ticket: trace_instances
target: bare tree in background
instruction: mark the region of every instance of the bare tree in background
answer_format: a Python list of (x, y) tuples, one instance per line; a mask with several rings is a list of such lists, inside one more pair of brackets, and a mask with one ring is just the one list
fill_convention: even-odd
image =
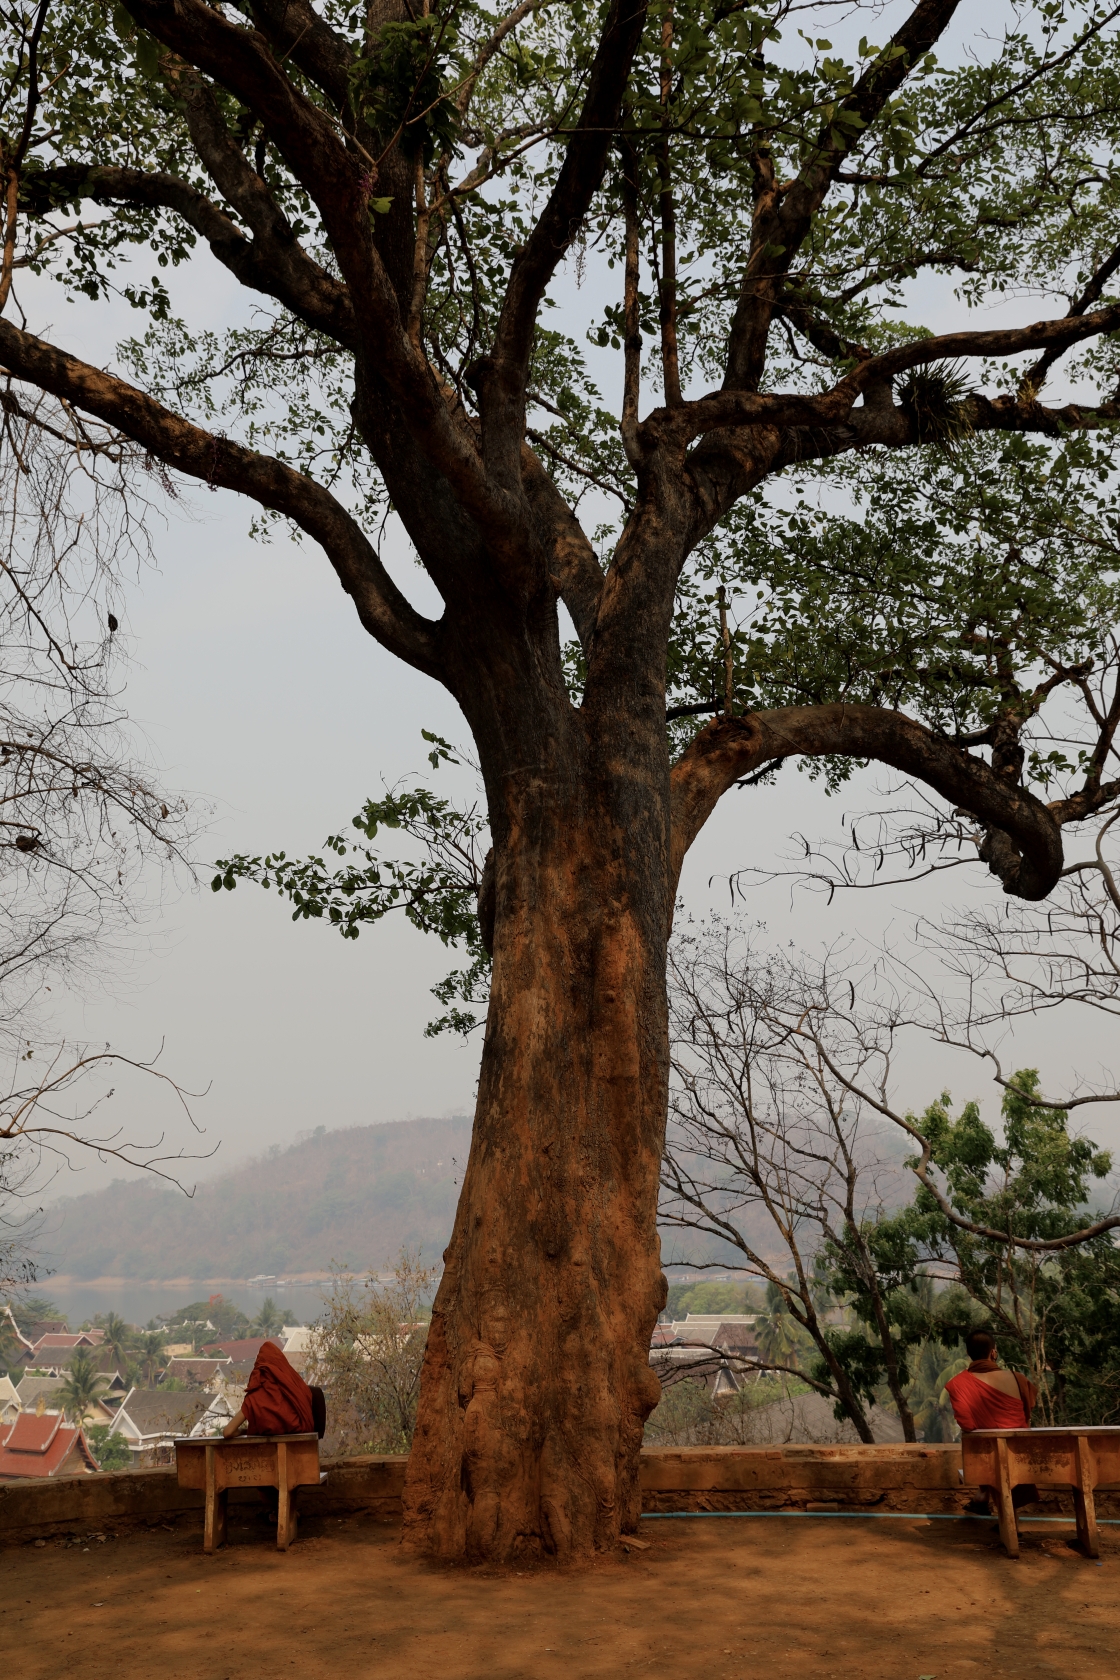
[(0, 1289), (11, 1292), (35, 1280), (32, 1248), (42, 1193), (56, 1166), (86, 1151), (174, 1179), (174, 1163), (196, 1158), (167, 1147), (163, 1133), (135, 1143), (101, 1115), (122, 1067), (153, 1074), (189, 1115), (182, 1091), (153, 1064), (114, 1054), (109, 1047), (51, 1042), (52, 988), (102, 980), (110, 956), (120, 957), (122, 936), (143, 911), (150, 884), (169, 865), (183, 864), (192, 821), (184, 801), (167, 797), (136, 753), (120, 698), (125, 569), (150, 558), (151, 474), (164, 490), (170, 481), (137, 446), (58, 399), (16, 390), (8, 377), (0, 390)]
[(402, 1249), (391, 1282), (383, 1283), (372, 1272), (361, 1281), (339, 1271), (317, 1326), (305, 1380), (324, 1389), (327, 1403), (327, 1432), (333, 1450), (342, 1453), (363, 1452), (408, 1453), (415, 1428), (421, 1369), (427, 1339), (430, 1303), (438, 1275), (436, 1268), (421, 1266), (419, 1255)]
[[(756, 953), (733, 925), (719, 923), (676, 940), (670, 955), (673, 1072), (669, 1133), (663, 1168), (663, 1224), (717, 1238), (740, 1254), (742, 1272), (767, 1281), (817, 1348), (816, 1386), (841, 1403), (863, 1440), (873, 1439), (865, 1408), (879, 1384), (886, 1384), (909, 1441), (917, 1437), (908, 1397), (907, 1337), (895, 1324), (899, 1289), (924, 1275), (965, 1286), (970, 1297), (1023, 1343), (1041, 1375), (1043, 1333), (1038, 1313), (1039, 1280), (1073, 1250), (1109, 1249), (1120, 1220), (1114, 1207), (1097, 1216), (1084, 1210), (1087, 1181), (1108, 1171), (1108, 1159), (1066, 1131), (1067, 1115), (1085, 1103), (1118, 1100), (1114, 1091), (1050, 1100), (1032, 1076), (1008, 1075), (983, 1034), (999, 1004), (968, 987), (954, 1005), (939, 985), (920, 978), (912, 965), (872, 952), (861, 962), (852, 944), (816, 963)], [(952, 1124), (945, 1096), (919, 1117), (899, 1109), (892, 1089), (907, 1036), (919, 1031), (988, 1060), (1012, 1129), (1049, 1128), (1035, 1162), (1001, 1165), (997, 1150), (971, 1183), (937, 1151)], [(848, 1279), (872, 1336), (839, 1331), (825, 1321), (820, 1261), (827, 1256), (829, 1275)], [(910, 1171), (919, 1178), (918, 1218), (895, 1229), (890, 1219), (911, 1197)], [(978, 1110), (967, 1104), (963, 1118), (981, 1140)], [(1054, 1155), (1043, 1166), (1062, 1188), (1043, 1191), (1042, 1154)]]
[(964, 1021), (949, 1026), (959, 1036), (962, 1027), (974, 1044), (992, 1027), (1077, 1004), (1101, 1016), (1107, 1043), (1110, 1018), (1120, 1018), (1120, 808), (1088, 832), (1083, 856), (1065, 867), (1060, 881), (1046, 907), (1027, 907), (1007, 902), (996, 912), (981, 906), (917, 925), (917, 943), (936, 956), (944, 972), (955, 979), (968, 1002)]
[[(678, 936), (670, 950), (671, 1085), (669, 1130), (663, 1166), (662, 1224), (718, 1238), (740, 1254), (739, 1269), (773, 1287), (796, 1325), (811, 1339), (828, 1374), (823, 1382), (778, 1361), (761, 1361), (758, 1368), (791, 1370), (842, 1406), (863, 1442), (875, 1440), (866, 1410), (876, 1384), (886, 1381), (908, 1441), (917, 1439), (905, 1392), (908, 1379), (890, 1332), (884, 1287), (863, 1235), (865, 1222), (900, 1192), (901, 1166), (887, 1167), (858, 1082), (866, 1080), (877, 1090), (890, 1073), (889, 1055), (837, 1022), (831, 995), (839, 979), (826, 964), (818, 974), (779, 956), (756, 956), (735, 926), (719, 922), (699, 933)], [(868, 1343), (862, 1371), (837, 1350), (842, 1337), (825, 1319), (829, 1299), (816, 1269), (816, 1257), (827, 1242), (864, 1276), (874, 1304), (881, 1356)]]
[(148, 859), (182, 860), (188, 816), (183, 800), (169, 801), (136, 755), (120, 700), (119, 622), (124, 610), (123, 566), (148, 559), (151, 509), (144, 492), (148, 466), (143, 451), (54, 398), (16, 393), (9, 378), (0, 389), (0, 713), (0, 1023), (14, 1021), (51, 971), (77, 973), (135, 911), (141, 873)]

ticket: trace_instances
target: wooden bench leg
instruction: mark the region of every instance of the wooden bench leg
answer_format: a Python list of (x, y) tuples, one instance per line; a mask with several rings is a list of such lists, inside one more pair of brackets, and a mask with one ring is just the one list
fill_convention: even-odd
[(285, 1442), (277, 1442), (277, 1475), (279, 1498), (277, 1533), (277, 1549), (286, 1551), (296, 1538), (298, 1522), (295, 1492), (288, 1484), (287, 1446)]
[(1010, 1481), (1007, 1442), (1002, 1436), (996, 1441), (999, 1476), (999, 1482), (995, 1490), (1000, 1536), (1009, 1557), (1018, 1558), (1020, 1554), (1016, 1519)]
[(298, 1487), (287, 1491), (281, 1490), (280, 1504), (277, 1533), (277, 1549), (285, 1550), (298, 1539)]
[(1093, 1490), (1092, 1459), (1087, 1439), (1080, 1435), (1077, 1439), (1077, 1456), (1078, 1484), (1073, 1491), (1078, 1540), (1086, 1556), (1093, 1558), (1099, 1557), (1099, 1543), (1095, 1511), (1095, 1502)]
[(227, 1542), (227, 1494), (225, 1490), (218, 1491), (216, 1484), (217, 1455), (215, 1447), (208, 1444), (206, 1450), (206, 1475), (203, 1553), (211, 1554)]

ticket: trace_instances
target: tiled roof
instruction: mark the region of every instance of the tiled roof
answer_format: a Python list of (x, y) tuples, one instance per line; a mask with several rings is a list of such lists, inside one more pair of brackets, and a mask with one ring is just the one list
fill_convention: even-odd
[(42, 1320), (31, 1326), (27, 1334), (27, 1339), (33, 1344), (45, 1334), (50, 1333), (68, 1333), (68, 1327), (65, 1320)]
[(227, 1366), (223, 1368), (222, 1376), (226, 1385), (242, 1386), (246, 1385), (254, 1367), (255, 1361), (233, 1361)]
[(62, 1378), (27, 1376), (21, 1379), (17, 1389), (17, 1393), (21, 1406), (25, 1411), (33, 1410), (39, 1397), (43, 1396), (48, 1404), (55, 1398), (63, 1386)]
[(684, 1321), (675, 1321), (670, 1328), (674, 1338), (679, 1338), (683, 1344), (733, 1348), (747, 1348), (756, 1346), (755, 1315), (697, 1315), (689, 1314)]
[(40, 1414), (22, 1412), (0, 1438), (0, 1478), (48, 1477), (58, 1473), (77, 1448), (77, 1456), (85, 1468), (93, 1470), (96, 1466), (80, 1428), (65, 1423), (60, 1412), (46, 1412)]
[(212, 1379), (216, 1373), (227, 1374), (232, 1363), (228, 1357), (216, 1358), (198, 1358), (172, 1357), (169, 1361), (164, 1373), (165, 1378), (183, 1378), (205, 1383)]
[(45, 1333), (34, 1343), (34, 1354), (69, 1351), (80, 1346), (95, 1346), (101, 1341), (103, 1333), (95, 1331), (70, 1333)]
[(119, 1433), (129, 1440), (144, 1440), (155, 1437), (187, 1435), (212, 1402), (212, 1397), (207, 1394), (166, 1392), (134, 1389), (122, 1402), (113, 1425), (113, 1433)]
[(278, 1347), (283, 1347), (280, 1338), (275, 1337), (267, 1338), (248, 1338), (212, 1344), (202, 1350), (203, 1354), (213, 1356), (217, 1351), (237, 1361), (245, 1361), (254, 1362), (265, 1341), (271, 1341)]

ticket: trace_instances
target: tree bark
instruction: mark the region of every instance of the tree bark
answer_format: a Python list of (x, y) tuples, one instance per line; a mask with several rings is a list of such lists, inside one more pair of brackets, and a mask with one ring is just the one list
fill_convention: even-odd
[(494, 969), (473, 1138), (442, 1281), (435, 1302), (404, 1499), (406, 1543), (437, 1557), (499, 1560), (543, 1551), (564, 1558), (610, 1547), (640, 1515), (638, 1457), (644, 1424), (661, 1391), (648, 1359), (652, 1329), (666, 1297), (655, 1224), (669, 1072), (664, 970), (668, 919), (668, 764), (663, 744), (646, 755), (648, 775), (628, 775), (597, 742), (590, 752), (579, 713), (568, 718), (573, 742), (550, 775), (533, 765), (505, 807), (504, 835), (496, 837)]

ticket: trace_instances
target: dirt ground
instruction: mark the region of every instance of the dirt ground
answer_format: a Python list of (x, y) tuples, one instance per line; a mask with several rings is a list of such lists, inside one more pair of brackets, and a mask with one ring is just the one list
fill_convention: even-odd
[(232, 1525), (230, 1547), (207, 1559), (194, 1529), (144, 1531), (121, 1537), (12, 1547), (0, 1552), (0, 1647), (22, 1680), (161, 1676), (173, 1680), (359, 1680), (417, 1676), (437, 1680), (542, 1680), (651, 1674), (671, 1680), (769, 1679), (953, 1680), (973, 1675), (1087, 1680), (1116, 1674), (1120, 1637), (1120, 1530), (1107, 1530), (1099, 1564), (1070, 1549), (1065, 1527), (1027, 1528), (1021, 1560), (1008, 1560), (985, 1523), (763, 1518), (645, 1520), (640, 1533), (650, 1549), (605, 1558), (585, 1568), (436, 1569), (401, 1554), (398, 1529), (356, 1518), (312, 1524), (289, 1554), (277, 1554), (263, 1517)]

